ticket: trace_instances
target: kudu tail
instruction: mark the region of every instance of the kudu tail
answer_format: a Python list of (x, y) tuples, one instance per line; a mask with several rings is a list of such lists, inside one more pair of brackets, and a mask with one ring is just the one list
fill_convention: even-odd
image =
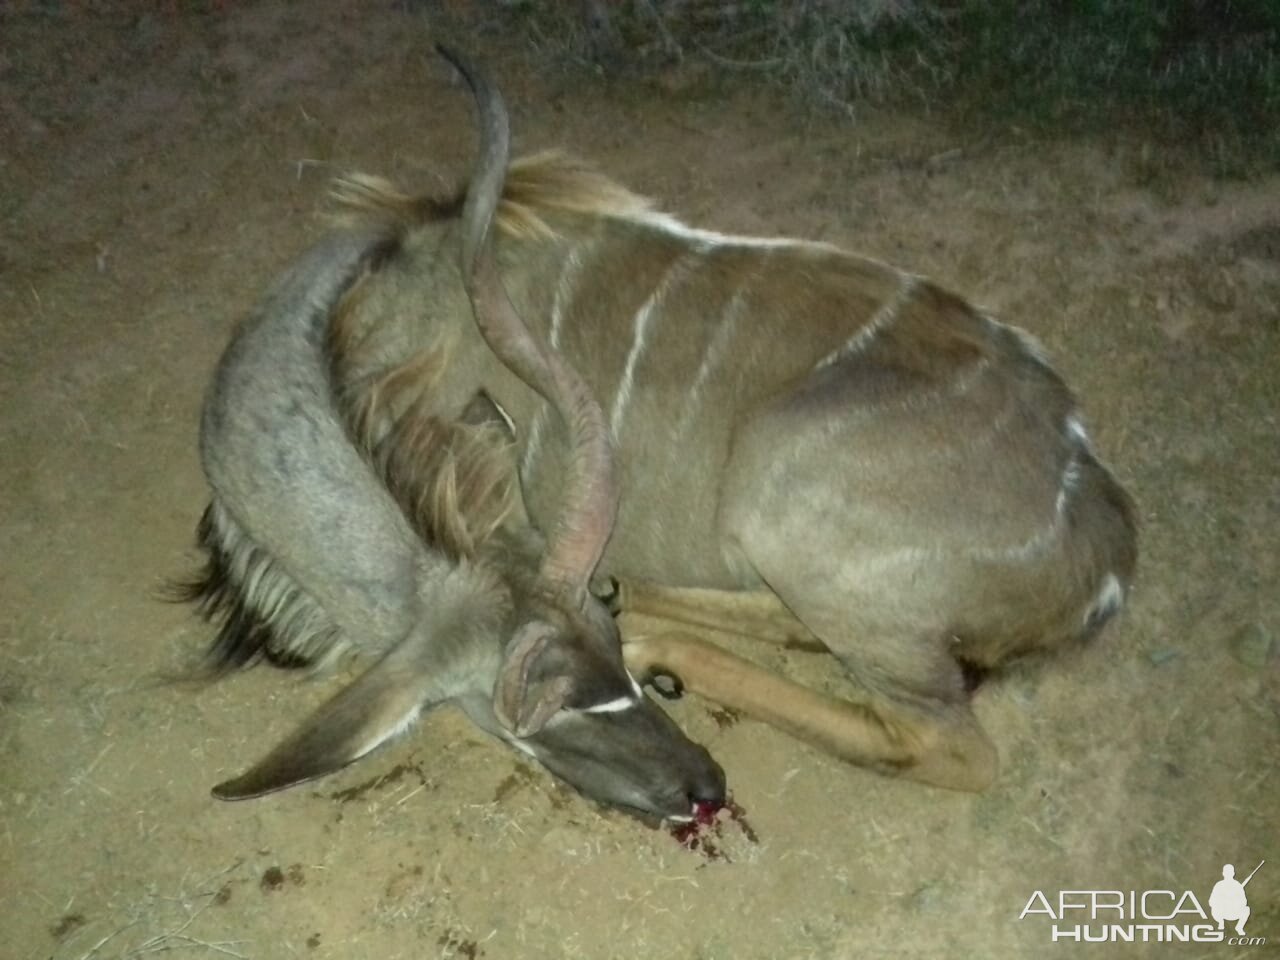
[(218, 625), (215, 638), (191, 673), (198, 679), (211, 679), (266, 659), (275, 666), (293, 668), (319, 665), (335, 658), (346, 646), (336, 625), (322, 607), (294, 582), (270, 555), (251, 541), (216, 498), (206, 508), (197, 527), (197, 545), (207, 555), (201, 571), (187, 579), (175, 581), (166, 590), (166, 599), (193, 604), (204, 619)]

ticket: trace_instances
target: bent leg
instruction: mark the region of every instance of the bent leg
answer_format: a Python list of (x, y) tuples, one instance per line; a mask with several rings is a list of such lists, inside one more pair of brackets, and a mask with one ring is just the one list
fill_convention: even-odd
[(998, 761), (996, 751), (965, 705), (940, 707), (935, 711), (911, 706), (869, 693), (862, 701), (846, 701), (823, 695), (772, 673), (685, 631), (626, 639), (623, 650), (627, 667), (641, 683), (661, 674), (675, 675), (688, 691), (772, 725), (849, 762), (884, 773), (950, 789), (980, 791), (994, 779)]
[(673, 623), (705, 628), (812, 652), (828, 652), (827, 647), (810, 632), (771, 591), (744, 591), (675, 587), (646, 580), (618, 579), (606, 601), (614, 615), (629, 614), (659, 619)]

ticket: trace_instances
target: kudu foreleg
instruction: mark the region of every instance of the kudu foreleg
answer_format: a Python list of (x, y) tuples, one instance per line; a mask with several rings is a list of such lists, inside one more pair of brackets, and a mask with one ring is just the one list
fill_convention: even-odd
[(686, 630), (676, 628), (662, 633), (624, 638), (623, 654), (628, 668), (641, 683), (664, 674), (676, 676), (685, 690), (771, 725), (846, 761), (884, 773), (936, 786), (969, 791), (983, 790), (995, 776), (997, 758), (995, 749), (966, 706), (940, 705), (935, 709), (910, 706), (870, 692), (858, 700), (844, 700), (822, 694), (770, 672)]
[(731, 591), (670, 586), (645, 580), (615, 579), (607, 596), (603, 598), (615, 615), (627, 614), (659, 619), (672, 623), (712, 630), (810, 652), (828, 652), (828, 648), (801, 623), (774, 594), (766, 591)]

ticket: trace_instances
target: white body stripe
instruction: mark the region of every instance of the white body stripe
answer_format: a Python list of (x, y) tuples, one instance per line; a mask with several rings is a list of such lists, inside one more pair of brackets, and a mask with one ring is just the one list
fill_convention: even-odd
[(734, 247), (765, 249), (802, 247), (840, 252), (840, 248), (828, 243), (800, 239), (792, 237), (767, 237), (727, 234), (700, 228), (691, 227), (670, 214), (658, 212), (644, 212), (629, 218), (632, 222), (640, 223), (658, 228), (672, 236), (692, 241), (705, 248)]
[(901, 283), (893, 295), (881, 305), (869, 322), (852, 335), (846, 342), (818, 362), (814, 369), (822, 369), (865, 348), (876, 335), (894, 321), (902, 307), (909, 301), (916, 291), (920, 278), (911, 274), (902, 274)]
[(629, 399), (634, 377), (635, 366), (645, 346), (648, 328), (657, 300), (659, 292), (655, 291), (636, 314), (632, 344), (627, 357), (625, 367), (613, 403), (610, 416), (610, 426), (613, 437), (617, 440), (623, 416)]
[[(635, 315), (632, 341), (610, 413), (610, 426), (613, 437), (617, 442), (633, 386), (636, 367), (647, 345), (649, 329), (654, 316), (670, 288), (687, 267), (687, 258), (681, 258), (671, 265), (654, 290)], [(693, 253), (700, 256), (707, 248), (701, 247)]]
[(715, 332), (708, 343), (685, 405), (672, 437), (672, 447), (679, 446), (701, 407), (702, 391), (713, 371), (717, 369), (723, 357), (727, 355), (728, 349), (744, 311), (746, 297), (743, 289), (739, 289), (732, 297), (725, 309)]
[[(565, 306), (571, 294), (581, 267), (582, 259), (582, 248), (575, 248), (566, 258), (557, 283), (552, 303), (548, 341), (552, 350), (559, 350)], [(539, 404), (530, 426), (528, 439), (519, 468), (519, 476), (527, 478), (538, 454), (548, 412), (548, 404), (544, 399)]]

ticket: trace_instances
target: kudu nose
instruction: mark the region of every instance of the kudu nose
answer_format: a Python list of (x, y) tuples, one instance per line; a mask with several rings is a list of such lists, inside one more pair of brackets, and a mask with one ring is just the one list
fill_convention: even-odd
[(704, 753), (704, 762), (689, 786), (688, 796), (691, 806), (713, 805), (717, 807), (722, 806), (726, 800), (726, 777), (721, 767), (709, 755)]

